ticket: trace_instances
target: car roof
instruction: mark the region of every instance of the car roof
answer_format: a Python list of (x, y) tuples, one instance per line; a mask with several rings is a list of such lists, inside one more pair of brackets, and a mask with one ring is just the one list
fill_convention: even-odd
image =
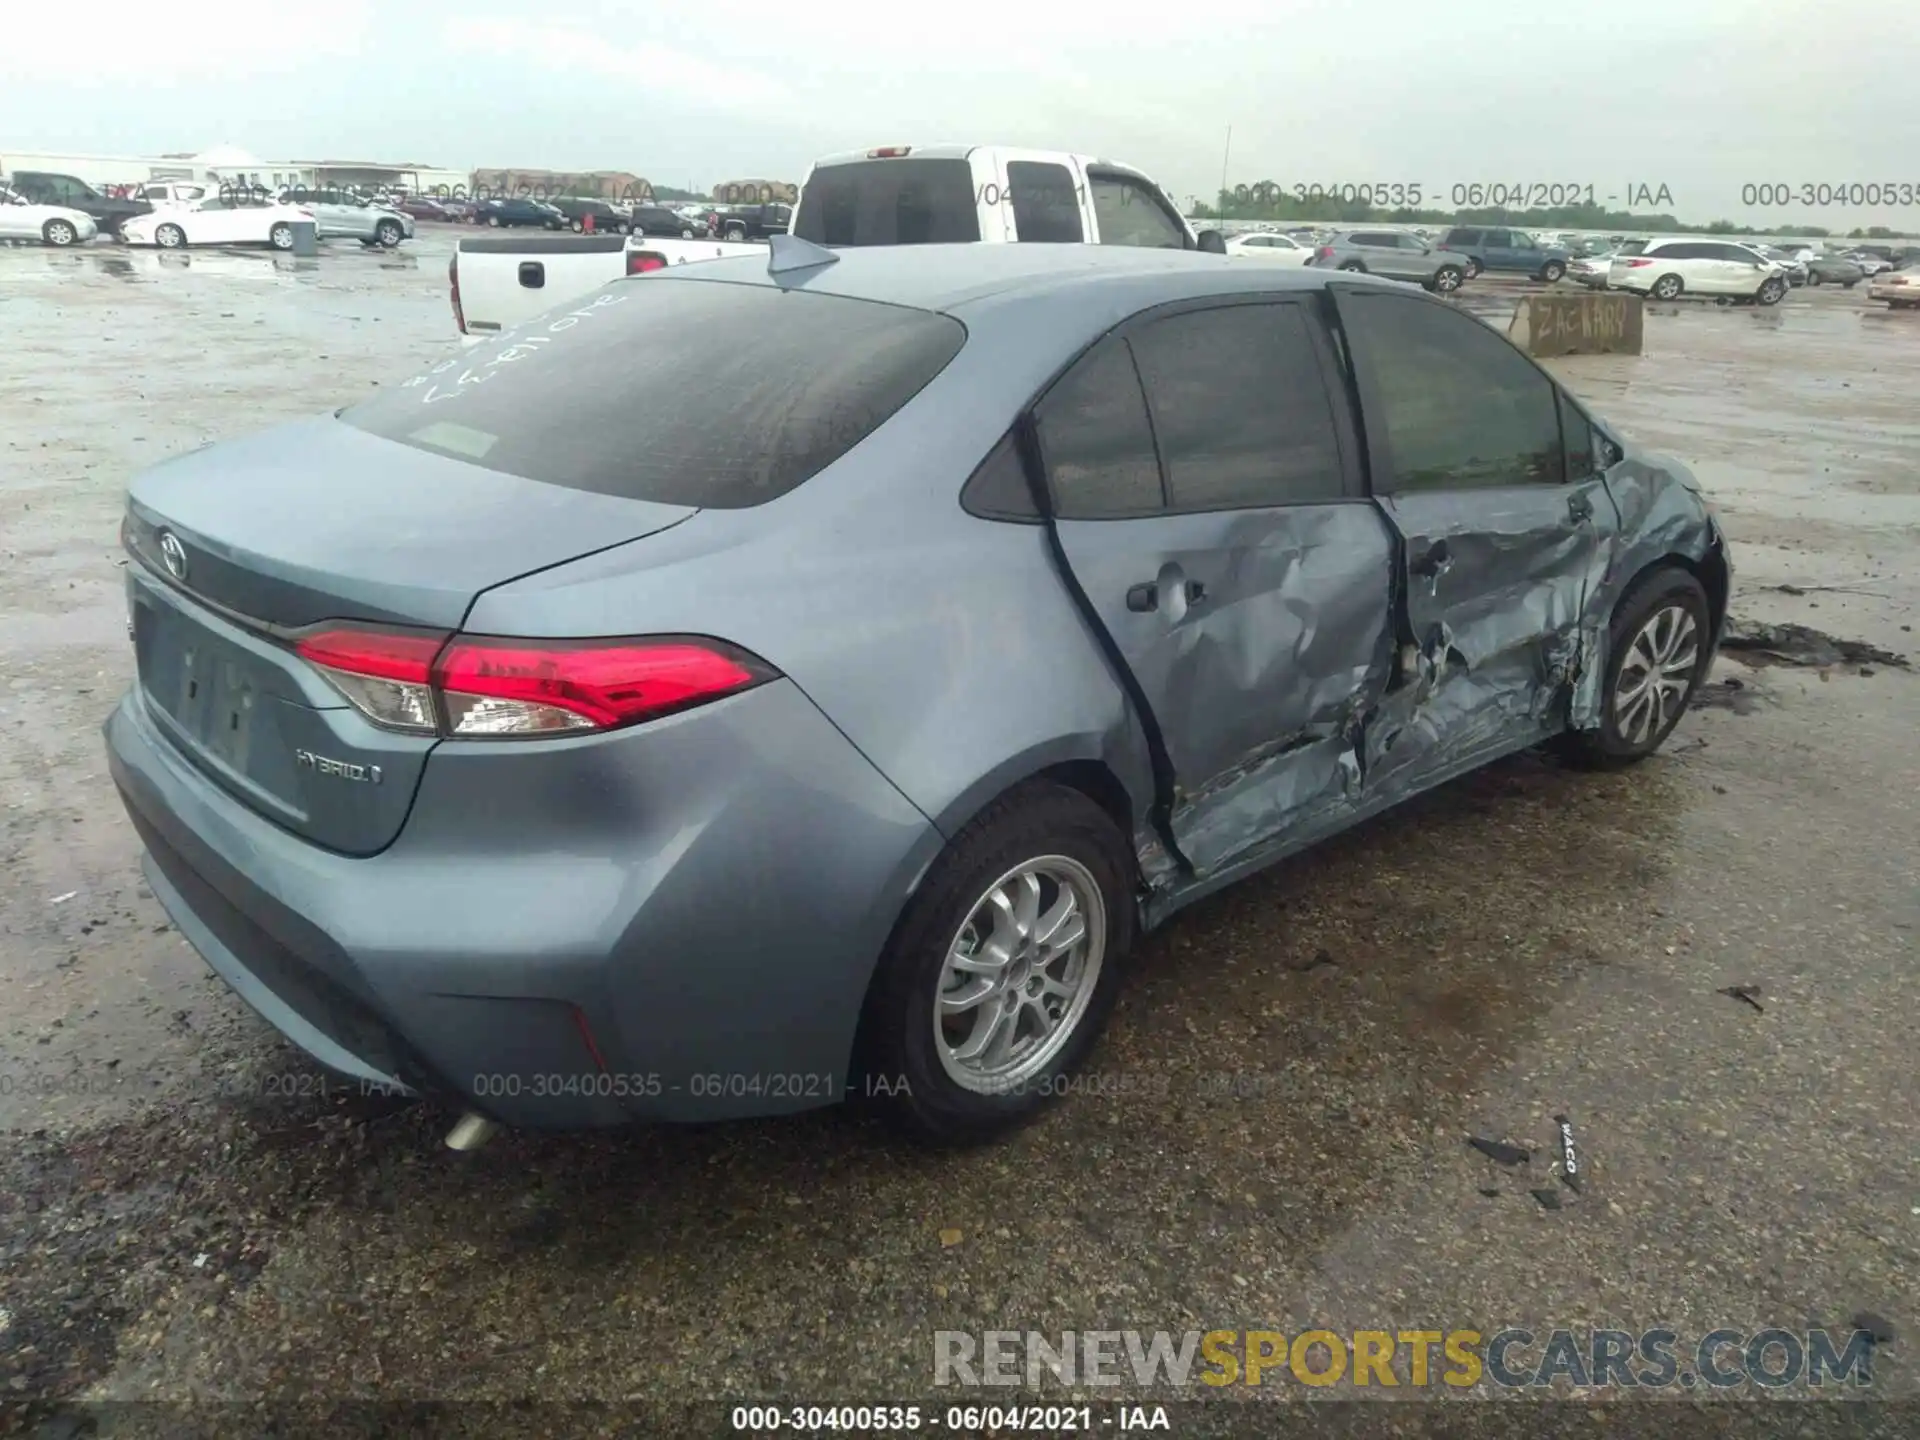
[(1077, 298), (1091, 315), (1121, 302), (1133, 309), (1180, 299), (1256, 291), (1318, 291), (1332, 272), (1284, 267), (1249, 269), (1223, 257), (1199, 252), (1117, 246), (962, 244), (855, 247), (837, 251), (838, 261), (815, 271), (769, 276), (766, 261), (756, 257), (716, 260), (654, 272), (648, 281), (775, 285), (954, 314), (965, 321), (1001, 305), (1047, 300), (1050, 308), (1072, 309)]
[(989, 144), (936, 143), (892, 148), (905, 148), (908, 154), (898, 157), (875, 157), (866, 149), (838, 152), (812, 161), (814, 168), (856, 163), (886, 164), (889, 159), (968, 159), (977, 152), (1020, 149), (1027, 157), (1071, 158), (1082, 166), (1110, 170), (1145, 179), (1149, 177), (1133, 166), (1078, 152), (1047, 150), (1027, 150), (1023, 147)]

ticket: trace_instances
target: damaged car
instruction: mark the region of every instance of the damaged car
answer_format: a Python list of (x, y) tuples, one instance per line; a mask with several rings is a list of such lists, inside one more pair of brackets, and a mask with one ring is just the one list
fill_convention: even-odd
[(210, 966), (289, 1040), (343, 1076), (452, 1103), (458, 1144), (499, 1125), (562, 1128), (768, 1115), (858, 1098), (933, 1142), (984, 1138), (1034, 1114), (1094, 1047), (1138, 937), (1197, 899), (1477, 766), (1546, 742), (1595, 767), (1643, 761), (1668, 738), (1717, 650), (1731, 579), (1725, 540), (1691, 473), (1615, 432), (1490, 326), (1419, 290), (1366, 276), (1131, 247), (951, 245), (834, 250), (776, 235), (768, 253), (626, 277), (347, 408), (170, 459), (132, 481), (122, 528), (137, 679), (105, 724), (106, 749), (156, 896)]

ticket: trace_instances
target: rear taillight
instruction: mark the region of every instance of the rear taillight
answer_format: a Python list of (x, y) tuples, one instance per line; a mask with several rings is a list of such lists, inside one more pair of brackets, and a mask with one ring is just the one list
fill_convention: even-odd
[(626, 270), (629, 276), (653, 272), (665, 268), (667, 264), (665, 257), (657, 252), (637, 250), (628, 252)]
[(449, 260), (448, 273), (450, 288), (450, 300), (457, 326), (461, 334), (468, 334), (461, 299), (458, 272), (458, 252)]
[(1652, 265), (1654, 261), (1648, 258), (1639, 258), (1630, 258), (1626, 261), (1628, 268), (1640, 268)]
[(1315, 251), (1315, 258), (1320, 259), (1325, 259), (1332, 258), (1334, 254), (1334, 249), (1330, 246), (1322, 246)]
[(872, 159), (885, 158), (902, 158), (909, 155), (912, 147), (908, 146), (895, 146), (872, 149), (867, 152), (867, 157)]
[(456, 737), (535, 737), (616, 729), (689, 709), (775, 678), (778, 672), (751, 654), (720, 641), (694, 636), (560, 642), (354, 627), (329, 627), (300, 639), (295, 647), (369, 720), (391, 730)]

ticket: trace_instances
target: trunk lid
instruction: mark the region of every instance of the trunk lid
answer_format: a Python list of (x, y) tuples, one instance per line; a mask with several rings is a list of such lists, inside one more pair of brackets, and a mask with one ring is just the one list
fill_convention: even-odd
[(251, 808), (316, 843), (347, 854), (372, 854), (392, 842), (405, 819), (433, 737), (396, 733), (371, 724), (291, 648), (290, 633), (324, 621), (357, 620), (454, 631), (481, 590), (675, 525), (697, 509), (534, 482), (378, 438), (327, 416), (182, 456), (139, 476), (130, 488), (123, 538), (138, 563), (129, 566), (128, 593), (140, 688), (153, 722), (196, 767)]

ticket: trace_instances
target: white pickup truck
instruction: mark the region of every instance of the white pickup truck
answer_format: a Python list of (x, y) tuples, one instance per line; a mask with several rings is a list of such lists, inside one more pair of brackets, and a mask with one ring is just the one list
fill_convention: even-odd
[[(1071, 153), (992, 146), (887, 147), (826, 157), (810, 166), (792, 216), (791, 234), (828, 248), (931, 243), (1086, 243), (1225, 252), (1224, 240), (1216, 230), (1196, 234), (1158, 185), (1131, 167)], [(764, 253), (763, 243), (607, 236), (463, 239), (448, 268), (453, 312), (463, 335), (476, 342), (628, 274), (734, 255)]]

